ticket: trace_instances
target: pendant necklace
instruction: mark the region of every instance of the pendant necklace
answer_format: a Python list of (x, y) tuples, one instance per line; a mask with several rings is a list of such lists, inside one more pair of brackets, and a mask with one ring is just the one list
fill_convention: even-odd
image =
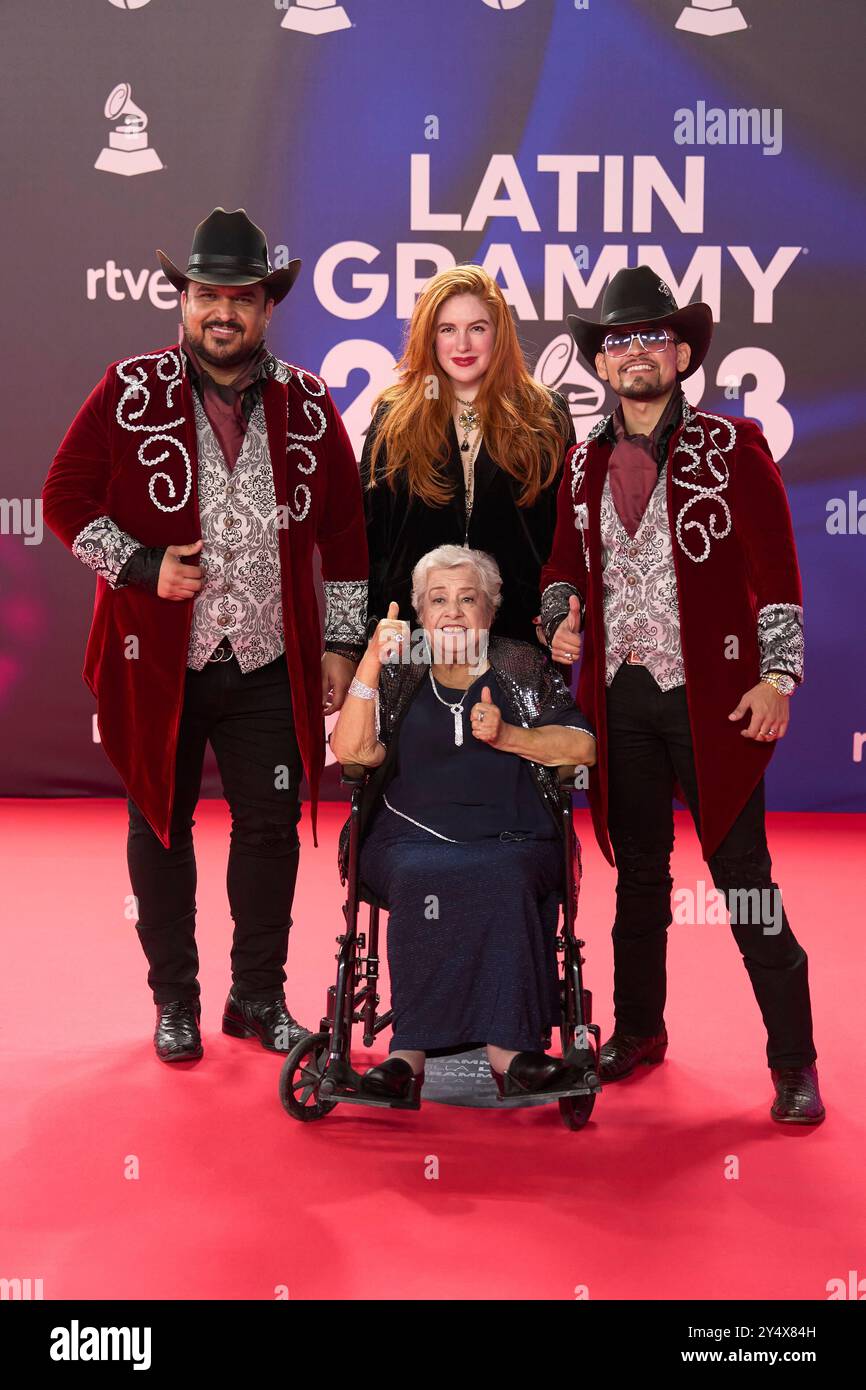
[(459, 702), (452, 703), (443, 699), (439, 693), (433, 676), (432, 665), (429, 669), (429, 676), (434, 695), (452, 714), (454, 719), (454, 740), (455, 746), (460, 747), (463, 743), (463, 725), (462, 718), (464, 702), (471, 686), (467, 688)]
[(469, 436), (480, 424), (480, 416), (473, 402), (465, 401), (455, 396), (456, 400), (463, 408), (458, 418), (459, 427), (464, 431), (464, 439), (460, 445), (461, 453), (468, 453), (470, 449)]
[[(480, 431), (471, 452), (471, 458), (464, 460), (465, 514), (464, 548), (468, 547), (468, 532), (474, 497), (474, 467), (480, 447), (482, 436)], [(460, 447), (461, 453), (465, 455), (470, 453), (469, 437), (474, 430), (480, 427), (480, 416), (473, 402), (469, 402), (455, 396), (458, 403), (464, 408), (458, 418), (459, 427), (464, 431), (464, 437)]]
[(457, 703), (451, 703), (443, 699), (438, 690), (430, 667), (429, 675), (434, 694), (439, 702), (446, 706), (452, 714), (454, 719), (454, 740), (455, 746), (460, 747), (463, 743), (463, 725), (462, 721), (463, 705), (468, 691), (464, 693), (462, 700)]

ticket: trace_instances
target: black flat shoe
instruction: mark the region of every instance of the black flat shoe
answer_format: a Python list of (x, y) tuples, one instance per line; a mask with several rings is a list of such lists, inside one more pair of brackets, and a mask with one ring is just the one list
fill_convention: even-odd
[(157, 1057), (164, 1062), (173, 1062), (197, 1060), (204, 1056), (199, 1026), (201, 1008), (198, 1001), (183, 1000), (157, 1005), (157, 1024), (154, 1036), (154, 1044)]
[(623, 1079), (632, 1073), (639, 1064), (655, 1064), (663, 1061), (668, 1045), (668, 1037), (664, 1026), (660, 1033), (652, 1037), (642, 1037), (621, 1033), (615, 1030), (609, 1039), (600, 1049), (598, 1070), (601, 1081), (607, 1083)]
[(771, 1117), (779, 1123), (810, 1125), (820, 1124), (825, 1118), (825, 1111), (819, 1091), (817, 1070), (814, 1064), (807, 1067), (771, 1069), (771, 1076), (776, 1089), (776, 1096), (770, 1111)]
[(503, 1074), (490, 1067), (500, 1099), (533, 1096), (567, 1094), (575, 1088), (582, 1088), (584, 1084), (584, 1073), (560, 1059), (544, 1053), (527, 1051), (516, 1054)]
[(303, 1038), (310, 1035), (310, 1031), (295, 1020), (288, 1010), (282, 994), (269, 1001), (257, 1002), (238, 1000), (232, 988), (226, 1001), (222, 1024), (222, 1033), (239, 1038), (257, 1038), (264, 1049), (286, 1054)]
[(360, 1094), (380, 1099), (394, 1099), (412, 1101), (419, 1101), (424, 1079), (424, 1070), (416, 1074), (407, 1060), (401, 1058), (389, 1058), (384, 1062), (371, 1068), (362, 1076), (359, 1089)]

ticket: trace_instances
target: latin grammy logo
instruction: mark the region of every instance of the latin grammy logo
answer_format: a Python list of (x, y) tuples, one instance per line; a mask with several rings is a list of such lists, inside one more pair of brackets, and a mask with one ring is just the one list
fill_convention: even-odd
[(107, 119), (118, 122), (110, 132), (108, 146), (102, 149), (94, 167), (104, 171), (130, 176), (162, 169), (163, 165), (156, 152), (148, 146), (146, 130), (148, 119), (146, 115), (131, 99), (131, 89), (129, 83), (120, 83), (112, 90), (105, 104), (104, 114)]
[(535, 379), (550, 390), (558, 391), (567, 401), (575, 426), (577, 441), (581, 442), (592, 427), (601, 419), (605, 392), (604, 384), (585, 369), (579, 360), (571, 334), (563, 332), (555, 337), (539, 355), (533, 374)]
[(740, 9), (729, 0), (694, 0), (680, 14), (676, 27), (693, 33), (711, 36), (738, 31), (748, 27)]
[[(318, 35), (352, 27), (351, 22), (345, 8), (334, 0), (296, 0), (289, 5), (281, 27), (313, 35)], [(279, 6), (285, 8), (285, 2)]]

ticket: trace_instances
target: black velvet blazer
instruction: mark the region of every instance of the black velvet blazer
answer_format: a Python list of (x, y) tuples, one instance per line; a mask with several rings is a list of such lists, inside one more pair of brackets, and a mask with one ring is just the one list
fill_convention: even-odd
[(376, 466), (377, 487), (369, 489), (373, 443), (387, 407), (381, 407), (367, 433), (360, 468), (364, 499), (369, 557), (368, 619), (385, 617), (389, 602), (398, 601), (401, 618), (418, 625), (410, 600), (412, 568), (423, 555), (441, 544), (467, 545), (491, 554), (498, 563), (503, 579), (502, 602), (493, 626), (494, 635), (536, 643), (532, 620), (540, 611), (540, 573), (549, 556), (555, 531), (557, 494), (565, 456), (576, 440), (568, 404), (561, 395), (551, 390), (551, 413), (555, 413), (563, 444), (556, 475), (531, 507), (518, 507), (519, 484), (489, 457), (483, 439), (474, 465), (475, 496), (467, 536), (463, 463), (454, 422), (449, 420), (450, 455), (445, 475), (456, 484), (450, 503), (434, 508), (415, 497), (410, 500), (404, 478), (398, 478), (395, 491), (384, 481), (385, 455), (381, 453)]

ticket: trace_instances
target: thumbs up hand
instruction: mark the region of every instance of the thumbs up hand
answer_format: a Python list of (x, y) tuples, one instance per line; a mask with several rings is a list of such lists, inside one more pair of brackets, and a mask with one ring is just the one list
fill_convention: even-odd
[(493, 747), (500, 746), (503, 741), (505, 726), (500, 709), (492, 700), (490, 688), (486, 685), (482, 688), (481, 700), (474, 705), (470, 713), (470, 724), (473, 736)]
[(569, 611), (554, 633), (552, 644), (552, 656), (556, 662), (570, 664), (579, 658), (581, 650), (581, 617), (579, 598), (572, 594), (569, 599)]
[(368, 653), (374, 655), (379, 665), (396, 663), (409, 660), (410, 631), (408, 622), (399, 620), (399, 604), (393, 600), (389, 605), (387, 616), (379, 622), (368, 646)]

